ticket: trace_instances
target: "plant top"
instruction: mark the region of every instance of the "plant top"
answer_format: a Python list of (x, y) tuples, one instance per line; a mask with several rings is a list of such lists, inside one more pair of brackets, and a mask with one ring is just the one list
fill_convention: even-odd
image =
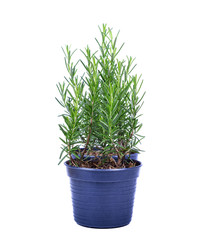
[[(145, 92), (141, 94), (141, 88), (144, 81), (136, 74), (131, 74), (136, 65), (134, 63), (135, 59), (131, 57), (126, 57), (126, 59), (119, 59), (118, 55), (124, 45), (124, 43), (119, 47), (117, 47), (117, 41), (119, 33), (114, 37), (110, 28), (104, 23), (100, 29), (101, 36), (100, 40), (96, 39), (98, 50), (92, 53), (88, 45), (82, 52), (84, 60), (80, 59), (77, 63), (73, 63), (72, 58), (74, 52), (68, 45), (63, 49), (66, 68), (68, 75), (62, 83), (58, 83), (57, 87), (60, 94), (60, 99), (55, 98), (65, 111), (60, 115), (63, 119), (63, 123), (59, 127), (63, 135), (61, 139), (62, 143), (59, 165), (65, 159), (70, 160), (70, 165), (78, 167), (111, 168), (118, 168), (135, 166), (133, 161), (127, 159), (130, 153), (137, 153), (141, 150), (137, 149), (137, 144), (145, 137), (138, 134), (143, 124), (139, 122), (139, 111), (143, 104), (143, 99)], [(78, 71), (78, 64), (82, 64), (85, 71), (83, 75), (79, 76)], [(91, 155), (96, 156), (91, 159)]]

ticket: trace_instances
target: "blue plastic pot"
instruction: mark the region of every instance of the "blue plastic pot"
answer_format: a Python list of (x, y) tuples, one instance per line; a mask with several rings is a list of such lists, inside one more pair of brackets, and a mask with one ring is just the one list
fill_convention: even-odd
[(130, 157), (133, 161), (134, 160), (138, 160), (138, 153), (133, 153), (126, 156), (127, 159), (130, 155)]
[(82, 226), (96, 228), (113, 228), (127, 225), (131, 222), (134, 200), (137, 178), (139, 175), (139, 171), (142, 164), (137, 160), (137, 166), (131, 168), (111, 169), (102, 169), (82, 168), (70, 166), (67, 161), (65, 164), (70, 181), (73, 207), (74, 218), (77, 223)]

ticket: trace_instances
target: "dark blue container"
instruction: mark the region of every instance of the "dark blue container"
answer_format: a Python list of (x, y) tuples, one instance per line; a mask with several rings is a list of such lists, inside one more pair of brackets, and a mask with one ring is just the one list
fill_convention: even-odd
[(132, 154), (126, 155), (126, 158), (130, 157), (132, 160), (138, 160), (138, 153), (130, 153)]
[(130, 223), (132, 215), (136, 185), (137, 178), (139, 175), (139, 171), (142, 164), (137, 160), (137, 166), (131, 168), (111, 169), (103, 169), (81, 168), (70, 166), (67, 161), (65, 164), (70, 181), (74, 216), (75, 221), (80, 225), (95, 228), (112, 228), (124, 226)]

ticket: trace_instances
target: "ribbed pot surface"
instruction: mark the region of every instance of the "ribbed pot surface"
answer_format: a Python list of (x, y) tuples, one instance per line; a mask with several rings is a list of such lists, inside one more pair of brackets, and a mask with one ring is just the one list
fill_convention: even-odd
[(132, 213), (136, 186), (136, 181), (139, 174), (141, 163), (137, 161), (138, 166), (132, 168), (114, 169), (97, 169), (81, 168), (69, 166), (66, 161), (67, 172), (70, 179), (74, 217), (75, 221), (80, 225), (88, 227), (99, 228), (111, 228), (124, 226), (130, 223), (132, 217)]

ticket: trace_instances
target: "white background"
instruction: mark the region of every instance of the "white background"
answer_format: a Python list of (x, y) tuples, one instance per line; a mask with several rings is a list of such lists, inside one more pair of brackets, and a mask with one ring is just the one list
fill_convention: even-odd
[[(213, 235), (213, 113), (213, 12), (212, 1), (168, 0), (124, 1), (81, 1), (44, 1), (9, 1), (3, 0), (0, 4), (0, 153), (0, 236), (1, 240), (28, 239), (94, 239), (136, 239), (153, 240), (198, 239), (213, 240)], [(98, 230), (80, 227), (73, 220), (69, 182), (64, 165), (57, 166), (60, 149), (58, 122), (61, 110), (54, 98), (57, 94), (56, 83), (62, 80), (66, 73), (61, 46), (72, 44), (73, 48), (83, 49), (87, 44), (95, 46), (94, 38), (98, 36), (98, 26), (105, 22), (116, 31), (120, 29), (120, 43), (125, 42), (123, 53), (137, 57), (137, 73), (143, 73), (144, 88), (147, 92), (143, 112), (143, 133), (146, 137), (142, 144), (142, 148), (147, 151), (140, 156), (143, 165), (137, 188), (133, 219), (130, 225), (124, 228), (105, 230)]]

